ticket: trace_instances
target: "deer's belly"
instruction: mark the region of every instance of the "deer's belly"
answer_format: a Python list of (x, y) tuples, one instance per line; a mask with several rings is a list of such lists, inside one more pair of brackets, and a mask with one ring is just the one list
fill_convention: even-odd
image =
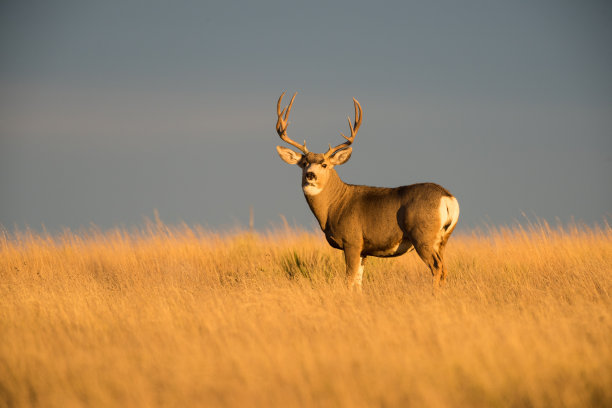
[(343, 249), (343, 247), (334, 237), (329, 234), (326, 233), (325, 235), (326, 239), (330, 245), (331, 246), (336, 249)]
[(379, 257), (392, 257), (399, 256), (413, 249), (413, 245), (408, 240), (403, 240), (392, 245), (379, 248), (373, 248), (364, 250), (364, 255), (367, 255)]

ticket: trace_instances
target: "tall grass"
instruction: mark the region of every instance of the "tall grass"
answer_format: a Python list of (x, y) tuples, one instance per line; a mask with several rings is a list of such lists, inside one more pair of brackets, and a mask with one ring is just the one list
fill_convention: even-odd
[(446, 288), (432, 297), (430, 273), (414, 253), (391, 259), (371, 258), (366, 267), (363, 296), (346, 290), (342, 252), (330, 248), (319, 233), (290, 229), (258, 233), (239, 231), (217, 233), (184, 225), (171, 228), (157, 221), (139, 230), (83, 231), (52, 235), (23, 231), (0, 233), (0, 406), (351, 406), (405, 406), (426, 407), (463, 406), (612, 406), (612, 230), (608, 225), (591, 227), (582, 225), (551, 227), (543, 221), (523, 227), (496, 227), (452, 237), (445, 253), (449, 272)]

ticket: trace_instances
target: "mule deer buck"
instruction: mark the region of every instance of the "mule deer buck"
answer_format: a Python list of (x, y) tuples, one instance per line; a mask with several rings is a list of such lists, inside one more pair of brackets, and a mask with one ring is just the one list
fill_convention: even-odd
[(334, 168), (348, 161), (352, 152), (351, 146), (360, 127), (363, 116), (361, 105), (354, 99), (355, 116), (354, 125), (348, 117), (350, 137), (340, 134), (347, 140), (322, 154), (307, 151), (306, 142), (300, 144), (287, 137), (288, 119), (296, 94), (292, 98), (288, 106), (280, 110), (284, 91), (277, 102), (277, 132), (281, 139), (302, 152), (296, 152), (286, 147), (276, 146), (282, 160), (290, 164), (296, 164), (302, 168), (302, 189), (308, 204), (331, 246), (344, 251), (349, 287), (361, 292), (364, 263), (367, 256), (384, 257), (395, 257), (414, 249), (432, 272), (434, 290), (443, 284), (447, 273), (443, 255), (445, 246), (458, 221), (459, 211), (458, 200), (444, 188), (434, 183), (423, 183), (391, 188), (377, 187), (347, 184), (342, 181)]

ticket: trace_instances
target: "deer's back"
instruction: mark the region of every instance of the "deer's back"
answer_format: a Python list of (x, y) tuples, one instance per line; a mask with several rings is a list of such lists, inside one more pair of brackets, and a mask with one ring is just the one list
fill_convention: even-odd
[(393, 188), (362, 186), (351, 186), (353, 190), (353, 200), (345, 208), (342, 215), (341, 227), (335, 235), (342, 234), (344, 240), (353, 238), (363, 241), (364, 255), (385, 256), (398, 256), (410, 249), (415, 239), (418, 235), (414, 229), (436, 232), (440, 229), (440, 218), (431, 215), (438, 215), (442, 197), (453, 197), (445, 188), (434, 183), (420, 183)]

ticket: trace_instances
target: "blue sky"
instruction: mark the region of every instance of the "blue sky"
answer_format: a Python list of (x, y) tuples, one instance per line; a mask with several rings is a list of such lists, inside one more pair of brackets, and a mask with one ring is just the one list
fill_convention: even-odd
[(393, 186), (432, 180), (443, 185), (459, 198), (461, 209), (460, 229), (488, 223), (507, 224), (522, 219), (522, 213), (551, 220), (597, 222), (612, 213), (612, 72), (612, 3), (604, 1), (466, 1), (406, 2), (170, 2), (158, 1), (52, 2), (36, 1), (2, 2), (0, 12), (0, 223), (11, 230), (13, 226), (56, 229), (62, 227), (136, 225), (157, 209), (163, 220), (221, 228), (248, 223), (249, 206), (254, 207), (256, 228), (264, 229), (280, 222), (280, 213), (293, 223), (309, 227), (315, 224), (300, 190), (299, 171), (281, 161), (276, 154), (275, 103), (282, 90), (299, 92), (291, 117), (290, 137), (308, 141), (309, 150), (325, 151), (328, 143), (340, 144), (339, 131), (346, 132), (346, 114), (352, 114), (352, 96), (360, 99), (365, 117), (350, 161), (337, 172), (348, 183)]

